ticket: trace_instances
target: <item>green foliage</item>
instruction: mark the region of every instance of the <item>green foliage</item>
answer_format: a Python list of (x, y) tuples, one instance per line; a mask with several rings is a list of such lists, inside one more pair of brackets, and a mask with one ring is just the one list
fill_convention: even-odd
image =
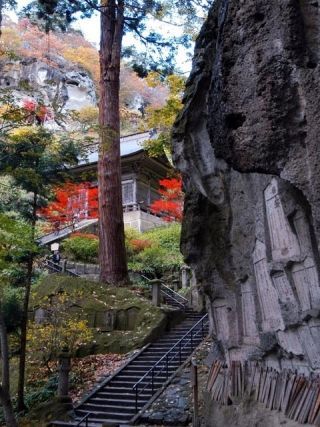
[(14, 184), (14, 180), (9, 176), (0, 176), (0, 213), (5, 213), (12, 218), (19, 219), (25, 217), (25, 213), (28, 212), (28, 208), (30, 201), (30, 195)]
[(21, 262), (22, 262), (31, 254), (35, 254), (39, 251), (32, 238), (32, 228), (25, 222), (21, 220), (16, 220), (0, 213), (0, 281), (8, 276), (8, 271), (13, 268), (18, 268)]
[[(149, 128), (155, 128), (160, 132), (157, 138), (146, 141), (143, 145), (150, 156), (155, 157), (166, 155), (171, 162), (171, 130), (175, 120), (182, 107), (182, 103), (181, 101), (184, 88), (185, 80), (183, 77), (175, 75), (171, 75), (166, 78), (165, 83), (169, 90), (169, 96), (164, 106), (158, 109), (148, 108), (147, 111), (147, 121)], [(149, 82), (152, 86), (152, 81)]]
[(155, 228), (143, 234), (143, 237), (152, 241), (159, 244), (163, 248), (169, 252), (176, 252), (180, 253), (180, 245), (181, 225), (177, 223), (174, 223), (164, 227)]
[[(91, 341), (93, 336), (91, 331), (88, 327), (87, 322), (83, 317), (82, 310), (77, 309), (76, 312), (73, 308), (74, 302), (69, 301), (69, 295), (65, 292), (60, 292), (53, 296), (40, 299), (39, 304), (45, 313), (45, 319), (40, 323), (30, 323), (28, 331), (28, 358), (33, 362), (37, 361), (45, 366), (50, 372), (49, 362), (57, 359), (63, 348), (67, 348), (73, 356), (77, 349)], [(74, 296), (74, 301), (80, 301), (83, 295), (80, 290)]]
[(56, 393), (58, 386), (58, 375), (56, 374), (49, 377), (48, 381), (42, 386), (38, 388), (33, 389), (27, 392), (25, 396), (25, 400), (26, 406), (30, 409), (38, 405), (42, 402), (45, 402), (52, 398)]
[(180, 238), (181, 228), (180, 224), (173, 223), (166, 227), (156, 228), (139, 235), (139, 241), (148, 242), (148, 245), (140, 245), (141, 251), (133, 250), (137, 237), (135, 234), (134, 239), (128, 239), (127, 248), (131, 248), (131, 251), (128, 251), (128, 265), (131, 270), (135, 271), (139, 271), (152, 274), (156, 276), (162, 276), (164, 272), (180, 267), (183, 263), (183, 259), (180, 250)]
[(0, 174), (5, 175), (9, 175), (13, 178), (15, 183), (27, 192), (31, 192), (45, 197), (48, 191), (48, 185), (61, 181), (67, 172), (66, 165), (73, 165), (77, 163), (77, 148), (73, 142), (69, 140), (55, 137), (52, 133), (42, 126), (30, 126), (28, 127), (19, 127), (13, 130), (7, 135), (5, 139), (0, 139)]
[(65, 256), (70, 259), (78, 261), (87, 262), (96, 262), (98, 257), (99, 243), (98, 239), (95, 239), (91, 237), (87, 237), (83, 236), (78, 236), (69, 238), (63, 241), (61, 248)]
[(22, 307), (22, 296), (20, 290), (16, 289), (9, 288), (5, 290), (3, 297), (2, 309), (8, 333), (12, 333), (17, 332), (21, 325), (22, 316), (23, 312)]
[[(177, 268), (182, 265), (183, 261), (180, 251), (180, 238), (181, 228), (180, 224), (173, 223), (167, 226), (156, 228), (144, 233), (141, 233), (135, 229), (129, 228), (125, 230), (127, 256), (129, 269), (136, 271), (148, 272), (157, 276), (161, 275), (166, 271)], [(74, 237), (64, 240), (61, 247), (64, 255), (70, 259), (83, 262), (96, 262), (98, 255), (99, 241), (90, 234), (87, 238), (84, 233), (83, 235)]]

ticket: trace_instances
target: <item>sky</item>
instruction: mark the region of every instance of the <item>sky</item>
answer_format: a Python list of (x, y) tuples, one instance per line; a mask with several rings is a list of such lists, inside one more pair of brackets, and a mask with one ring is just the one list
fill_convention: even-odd
[[(91, 18), (87, 19), (80, 19), (72, 25), (73, 27), (81, 30), (85, 38), (90, 42), (98, 49), (99, 47), (100, 31), (100, 27), (99, 14), (95, 13)], [(186, 75), (189, 73), (191, 68), (190, 51), (188, 53), (185, 48), (180, 48), (178, 52), (176, 61), (179, 65), (179, 69)], [(166, 34), (169, 32), (174, 34), (172, 35), (179, 36), (179, 29), (171, 25), (160, 23), (155, 20), (152, 24), (153, 29), (161, 33)], [(137, 43), (135, 39), (131, 35), (126, 35), (124, 41), (123, 45), (131, 45)], [(18, 12), (32, 0), (17, 0), (18, 6), (16, 12)], [(15, 22), (17, 19), (17, 14), (13, 11), (6, 11), (7, 16), (8, 14)]]

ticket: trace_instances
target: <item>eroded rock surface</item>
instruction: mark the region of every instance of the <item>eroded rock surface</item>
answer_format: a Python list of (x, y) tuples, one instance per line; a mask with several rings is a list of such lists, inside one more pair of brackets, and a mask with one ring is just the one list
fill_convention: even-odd
[(187, 263), (194, 269), (207, 297), (212, 330), (219, 343), (216, 347), (216, 356), (229, 360), (265, 360), (268, 365), (279, 369), (288, 367), (307, 373), (320, 370), (320, 292), (319, 269), (320, 209), (320, 151), (318, 134), (320, 130), (319, 42), (320, 32), (320, 4), (310, 0), (216, 0), (196, 44), (193, 69), (187, 84), (184, 102), (185, 106), (174, 128), (174, 161), (183, 174), (186, 194), (182, 247)]
[(62, 111), (71, 110), (78, 110), (84, 107), (96, 105), (96, 95), (93, 81), (88, 72), (68, 62), (61, 57), (55, 58), (55, 65), (51, 65), (35, 58), (25, 58), (22, 60), (6, 59), (0, 60), (0, 91), (10, 89), (14, 95), (18, 98), (26, 99), (31, 98), (35, 99)]

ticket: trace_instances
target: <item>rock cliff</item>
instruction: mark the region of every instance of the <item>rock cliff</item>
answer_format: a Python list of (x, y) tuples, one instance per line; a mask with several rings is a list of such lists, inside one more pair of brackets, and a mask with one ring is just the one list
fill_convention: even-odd
[(174, 134), (174, 161), (183, 174), (186, 196), (182, 243), (182, 249), (188, 264), (194, 268), (197, 279), (206, 295), (212, 332), (217, 341), (215, 356), (228, 360), (263, 360), (268, 365), (277, 369), (292, 368), (307, 374), (320, 371), (320, 292), (319, 269), (320, 215), (320, 148), (319, 144), (320, 118), (320, 87), (319, 83), (320, 33), (319, 3), (311, 0), (216, 0), (197, 40), (192, 72), (187, 83), (183, 110), (175, 125)]
[(61, 57), (54, 58), (54, 62), (50, 66), (50, 60), (48, 63), (35, 58), (28, 57), (21, 60), (10, 59), (8, 58), (0, 61), (0, 90), (10, 89), (15, 96), (19, 99), (24, 98), (33, 98), (41, 101), (59, 111), (74, 110), (78, 110), (84, 107), (96, 105), (96, 96), (94, 83), (88, 72), (65, 60)]

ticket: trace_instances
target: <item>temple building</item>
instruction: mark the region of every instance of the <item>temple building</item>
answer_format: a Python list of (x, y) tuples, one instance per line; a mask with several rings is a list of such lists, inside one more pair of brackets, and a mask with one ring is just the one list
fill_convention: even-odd
[[(132, 227), (142, 232), (154, 227), (164, 225), (165, 221), (157, 215), (153, 214), (150, 210), (150, 206), (159, 196), (158, 190), (159, 186), (159, 180), (167, 177), (172, 168), (165, 156), (156, 158), (149, 157), (142, 145), (143, 142), (153, 137), (154, 133), (151, 131), (122, 137), (120, 142), (121, 156), (122, 182), (122, 192), (125, 227)], [(80, 162), (73, 170), (82, 180), (91, 182), (93, 186), (97, 184), (98, 148), (96, 144), (89, 148), (87, 157)]]

